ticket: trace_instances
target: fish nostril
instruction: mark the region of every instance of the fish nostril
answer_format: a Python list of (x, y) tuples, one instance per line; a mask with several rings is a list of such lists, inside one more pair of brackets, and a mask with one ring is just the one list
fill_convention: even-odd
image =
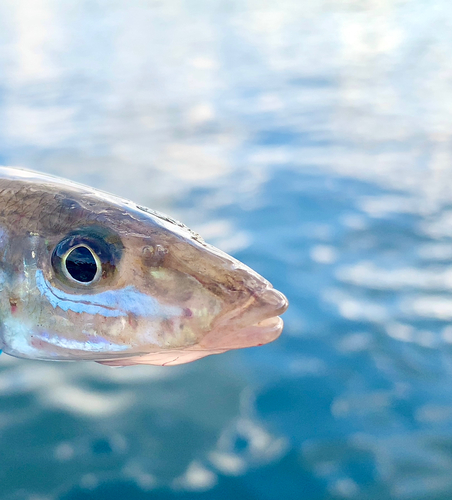
[(164, 259), (168, 251), (161, 245), (157, 244), (158, 245), (148, 245), (143, 248), (142, 253), (142, 260), (143, 264), (147, 267), (156, 267), (161, 266)]

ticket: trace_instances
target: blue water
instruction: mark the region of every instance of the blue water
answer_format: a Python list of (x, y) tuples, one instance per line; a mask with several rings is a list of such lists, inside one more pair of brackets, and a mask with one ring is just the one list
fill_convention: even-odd
[(14, 0), (0, 4), (0, 162), (65, 176), (129, 198), (183, 220), (210, 241), (257, 270), (288, 296), (290, 302), (281, 339), (267, 346), (228, 353), (174, 368), (140, 367), (113, 369), (91, 363), (43, 363), (0, 356), (0, 498), (7, 500), (275, 499), (318, 500), (449, 500), (452, 496), (452, 87), (452, 35), (450, 2), (413, 0), (237, 2), (233, 0), (76, 2)]

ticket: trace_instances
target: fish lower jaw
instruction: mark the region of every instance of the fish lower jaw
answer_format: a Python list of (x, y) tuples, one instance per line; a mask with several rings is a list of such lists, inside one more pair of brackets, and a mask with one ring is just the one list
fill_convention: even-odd
[(283, 320), (279, 317), (272, 317), (261, 321), (253, 325), (243, 328), (235, 330), (231, 328), (223, 330), (214, 330), (206, 335), (203, 340), (196, 344), (188, 347), (176, 349), (166, 349), (156, 352), (152, 352), (144, 355), (125, 358), (102, 360), (96, 361), (102, 364), (112, 366), (122, 366), (142, 364), (165, 366), (171, 366), (188, 363), (206, 356), (210, 355), (223, 353), (229, 350), (238, 349), (242, 347), (250, 347), (263, 345), (276, 339), (280, 334), (283, 328)]
[(243, 345), (243, 347), (249, 347), (263, 345), (276, 340), (280, 335), (283, 329), (284, 321), (278, 316), (266, 319), (245, 328), (241, 333), (252, 337), (253, 341), (250, 345)]
[(267, 318), (249, 326), (238, 327), (233, 325), (230, 326), (226, 325), (212, 331), (199, 343), (199, 348), (210, 349), (218, 349), (225, 350), (238, 349), (248, 347), (260, 346), (271, 342), (277, 339), (281, 333), (283, 328), (283, 321), (280, 317), (276, 316), (275, 317)]

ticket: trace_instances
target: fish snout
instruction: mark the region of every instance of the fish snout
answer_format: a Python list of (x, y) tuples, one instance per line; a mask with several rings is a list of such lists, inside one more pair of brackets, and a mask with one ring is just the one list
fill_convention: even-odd
[(271, 317), (278, 316), (282, 314), (287, 310), (288, 306), (288, 301), (284, 294), (280, 292), (272, 287), (267, 287), (262, 293), (257, 295), (257, 302), (262, 311), (263, 312), (265, 308), (265, 311), (269, 314), (271, 314)]

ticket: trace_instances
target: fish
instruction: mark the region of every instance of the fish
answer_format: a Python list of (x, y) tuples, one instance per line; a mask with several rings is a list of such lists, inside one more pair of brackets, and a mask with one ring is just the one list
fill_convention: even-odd
[(209, 355), (266, 344), (278, 338), (284, 327), (280, 316), (288, 307), (288, 300), (264, 278), (241, 262), (205, 242), (201, 236), (173, 218), (116, 196), (61, 178), (29, 170), (0, 166), (0, 349), (10, 356), (49, 361), (92, 361), (113, 367), (144, 364), (167, 366), (191, 362)]

